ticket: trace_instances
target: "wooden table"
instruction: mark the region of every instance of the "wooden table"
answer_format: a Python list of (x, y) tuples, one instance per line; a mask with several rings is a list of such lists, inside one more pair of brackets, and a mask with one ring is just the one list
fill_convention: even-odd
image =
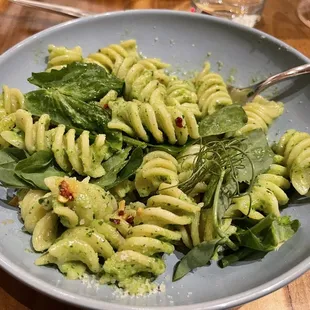
[[(299, 0), (267, 0), (262, 20), (257, 28), (262, 30), (284, 41), (294, 47), (310, 58), (310, 29), (303, 25), (299, 20), (296, 14), (296, 7)], [(35, 33), (62, 22), (71, 19), (58, 15), (26, 8), (11, 4), (5, 13), (0, 14), (0, 54), (15, 44)], [(0, 310), (51, 309), (55, 309), (59, 310), (64, 309), (72, 310), (77, 308), (66, 305), (39, 293), (23, 284), (0, 269)], [(267, 296), (246, 305), (241, 306), (239, 309), (245, 310), (264, 309), (262, 310), (275, 309), (287, 310), (292, 309), (310, 309), (310, 272), (309, 272), (287, 286)], [(98, 13), (108, 11), (113, 11), (122, 9), (165, 8), (180, 10), (189, 10), (191, 1), (181, 0), (142, 0), (124, 1), (116, 0), (112, 1), (106, 0), (49, 0), (49, 2), (73, 6)]]

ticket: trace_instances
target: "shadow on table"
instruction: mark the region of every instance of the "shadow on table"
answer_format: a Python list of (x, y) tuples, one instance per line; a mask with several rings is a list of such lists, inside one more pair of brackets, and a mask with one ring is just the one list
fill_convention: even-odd
[[(1, 281), (0, 288), (0, 295), (1, 293), (1, 288), (4, 292), (4, 302), (3, 300), (3, 296), (1, 296), (0, 309), (14, 309), (18, 310), (27, 308), (33, 310), (47, 310), (51, 309), (64, 310), (78, 310), (78, 308), (73, 306), (68, 305), (51, 298), (43, 294), (38, 292), (19, 281), (1, 269), (0, 270), (0, 277)], [(6, 298), (6, 294), (11, 295)], [(20, 306), (23, 305), (24, 307)]]

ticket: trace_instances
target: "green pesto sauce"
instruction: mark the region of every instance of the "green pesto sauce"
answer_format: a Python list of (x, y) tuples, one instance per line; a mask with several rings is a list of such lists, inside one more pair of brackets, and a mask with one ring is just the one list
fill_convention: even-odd
[[(118, 287), (123, 289), (125, 293), (132, 295), (145, 295), (155, 291), (156, 290), (158, 290), (158, 284), (154, 283), (152, 278), (142, 275), (137, 275), (117, 281), (117, 285)], [(104, 275), (101, 279), (102, 284), (103, 283), (110, 284), (115, 284), (115, 279), (114, 279), (108, 275)]]
[[(147, 263), (142, 261), (138, 258), (131, 257), (131, 255), (124, 252), (120, 252), (105, 261), (103, 268), (104, 273), (100, 280), (101, 284), (116, 284), (126, 292), (132, 295), (138, 295), (147, 294), (154, 290), (158, 286), (152, 283), (154, 277), (163, 273), (165, 269), (165, 265), (162, 259), (152, 259)], [(121, 253), (123, 253), (123, 258)]]

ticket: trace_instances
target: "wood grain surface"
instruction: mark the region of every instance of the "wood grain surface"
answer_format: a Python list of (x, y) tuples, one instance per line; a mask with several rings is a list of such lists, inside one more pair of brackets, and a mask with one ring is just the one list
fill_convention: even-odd
[[(296, 13), (296, 9), (298, 0), (267, 0), (263, 14), (263, 19), (257, 26), (257, 28), (278, 38), (289, 44), (310, 58), (310, 29), (303, 25), (299, 20)], [(14, 4), (9, 4), (5, 12), (0, 13), (0, 55), (12, 46), (26, 38), (40, 31), (52, 26), (70, 19), (70, 18), (55, 14), (22, 7)], [(64, 309), (73, 310), (78, 308), (67, 305), (35, 291), (0, 269), (0, 310), (21, 310), (32, 309), (37, 310), (46, 309), (44, 310), (55, 309), (60, 310)], [(292, 309), (297, 310), (310, 309), (310, 271), (301, 277), (285, 287), (269, 295), (238, 308), (242, 310), (271, 310), (276, 309), (287, 310)], [(142, 0), (124, 1), (116, 0), (112, 1), (108, 0), (50, 0), (49, 2), (65, 5), (69, 5), (97, 13), (109, 11), (148, 8), (162, 8), (180, 10), (189, 10), (190, 6), (190, 1), (180, 0)]]

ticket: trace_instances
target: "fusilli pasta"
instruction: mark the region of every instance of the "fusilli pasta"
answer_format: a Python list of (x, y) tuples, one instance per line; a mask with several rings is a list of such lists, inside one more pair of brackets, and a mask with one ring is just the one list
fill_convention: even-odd
[(46, 209), (51, 210), (60, 217), (60, 221), (65, 227), (72, 228), (79, 225), (89, 226), (93, 219), (103, 219), (106, 214), (111, 214), (117, 207), (116, 200), (111, 194), (100, 187), (94, 184), (87, 183), (87, 180), (80, 182), (74, 178), (62, 177), (49, 177), (44, 180), (47, 187), (50, 189), (51, 193), (46, 196), (41, 202), (45, 207)]
[(248, 116), (248, 121), (246, 125), (236, 132), (236, 135), (241, 135), (244, 133), (257, 129), (262, 129), (267, 134), (268, 128), (272, 122), (284, 112), (284, 108), (282, 103), (273, 101), (269, 101), (260, 96), (256, 96), (252, 102), (247, 104), (243, 108)]
[(173, 144), (177, 143), (181, 145), (185, 144), (189, 137), (195, 139), (199, 138), (198, 124), (194, 114), (191, 110), (186, 107), (181, 106), (167, 107), (164, 105), (158, 105), (155, 109), (152, 104), (144, 103), (136, 100), (127, 102), (122, 99), (108, 103), (112, 111), (112, 119), (108, 124), (108, 128), (113, 129), (120, 130), (133, 137), (137, 136), (144, 141), (149, 142), (149, 137), (147, 131), (151, 134), (158, 143), (162, 143), (166, 135), (169, 143)]
[(239, 211), (250, 218), (258, 220), (263, 218), (264, 215), (273, 214), (277, 216), (280, 216), (279, 206), (282, 206), (288, 203), (288, 197), (284, 190), (290, 189), (290, 182), (287, 180), (288, 176), (288, 171), (284, 164), (284, 158), (281, 156), (275, 156), (274, 161), (267, 173), (262, 174), (257, 177), (257, 180), (249, 195), (233, 199), (232, 204), (225, 214), (228, 216), (236, 216)]
[(309, 179), (310, 171), (310, 135), (305, 132), (301, 132), (294, 130), (288, 130), (281, 138), (279, 142), (275, 148), (276, 153), (284, 156), (284, 161), (288, 169), (291, 181), (294, 187), (299, 193), (299, 194), (304, 195), (308, 193), (310, 188), (310, 177)]
[(47, 249), (53, 244), (56, 239), (57, 235), (58, 220), (58, 216), (51, 211), (47, 210), (39, 203), (39, 199), (44, 197), (45, 193), (44, 191), (36, 190), (30, 190), (25, 196), (19, 205), (21, 210), (21, 216), (24, 222), (24, 226), (26, 231), (32, 234), (32, 244), (34, 249), (39, 252), (43, 251)]
[[(10, 130), (14, 128), (16, 119), (15, 112), (19, 109), (24, 109), (24, 97), (20, 90), (16, 88), (10, 88), (4, 84), (2, 93), (0, 96), (0, 133), (4, 131)], [(0, 136), (0, 146), (8, 146), (8, 143)]]
[(90, 146), (89, 131), (83, 131), (81, 135), (76, 139), (76, 131), (72, 128), (65, 134), (66, 129), (64, 125), (60, 125), (53, 129), (49, 129), (50, 123), (50, 118), (48, 114), (43, 114), (36, 123), (34, 122), (32, 116), (29, 112), (20, 109), (16, 111), (16, 127), (22, 131), (25, 135), (20, 135), (14, 131), (5, 131), (1, 133), (2, 138), (9, 143), (18, 148), (25, 149), (31, 154), (37, 151), (50, 149), (54, 154), (56, 162), (64, 171), (69, 172), (73, 170), (82, 175), (87, 175), (96, 178), (106, 174), (101, 164), (106, 157), (108, 152), (108, 147), (105, 143), (105, 135), (101, 134), (97, 135), (94, 143)]
[(154, 151), (144, 156), (142, 165), (138, 170), (136, 174), (135, 181), (135, 187), (141, 197), (146, 197), (153, 193), (157, 191), (161, 183), (164, 182), (176, 185), (178, 182), (177, 167), (178, 163), (174, 157), (167, 153), (162, 151)]
[(47, 69), (48, 72), (52, 70), (59, 70), (65, 67), (65, 66), (74, 62), (78, 62), (82, 61), (83, 57), (82, 56), (82, 50), (80, 46), (77, 46), (71, 49), (61, 46), (56, 46), (52, 44), (48, 46), (48, 51), (49, 53)]
[(197, 76), (195, 80), (195, 84), (197, 91), (198, 100), (198, 104), (203, 116), (212, 114), (216, 111), (225, 106), (232, 104), (232, 100), (227, 90), (226, 85), (222, 78), (219, 74), (210, 72), (210, 65), (207, 61), (204, 68)]

